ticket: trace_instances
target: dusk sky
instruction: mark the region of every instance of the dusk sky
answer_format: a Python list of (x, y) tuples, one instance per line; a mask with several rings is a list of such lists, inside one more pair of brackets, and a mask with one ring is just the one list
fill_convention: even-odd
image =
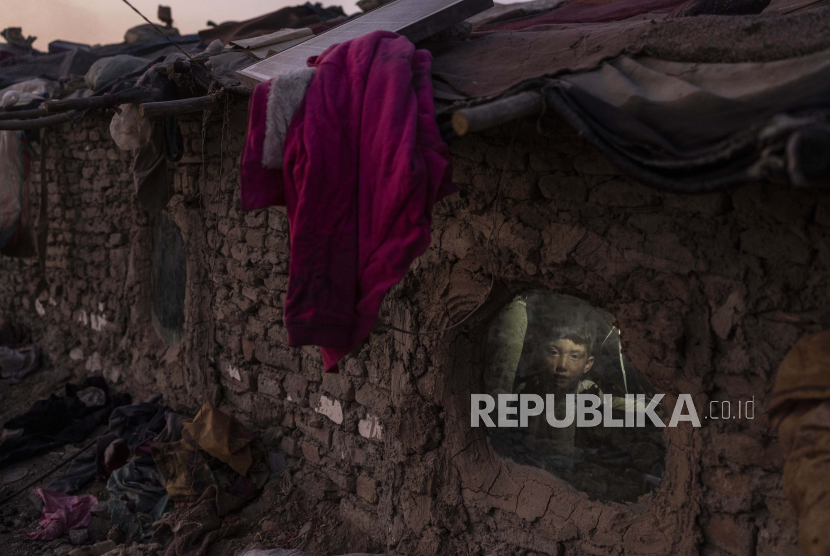
[[(0, 29), (13, 26), (22, 28), (25, 36), (33, 35), (39, 38), (33, 45), (40, 50), (46, 50), (49, 42), (58, 39), (89, 44), (105, 44), (122, 42), (125, 30), (145, 22), (121, 0), (0, 0)], [(175, 25), (182, 34), (193, 33), (205, 28), (208, 19), (218, 23), (231, 20), (240, 21), (254, 17), (291, 5), (303, 4), (304, 0), (163, 0), (162, 4), (171, 6)], [(155, 23), (159, 0), (129, 0)], [(323, 2), (324, 5), (340, 4), (348, 14), (357, 12), (356, 0), (345, 0), (341, 2)], [(511, 3), (517, 0), (501, 0), (501, 3)]]
[[(0, 0), (0, 29), (12, 26), (21, 27), (25, 36), (33, 35), (39, 38), (33, 45), (40, 50), (45, 50), (51, 40), (60, 39), (89, 44), (105, 44), (122, 42), (127, 29), (145, 22), (121, 0)], [(206, 22), (211, 20), (217, 23), (231, 20), (240, 21), (261, 15), (291, 5), (303, 4), (305, 0), (161, 0), (131, 0), (129, 1), (156, 24), (157, 5), (162, 4), (172, 7), (174, 24), (182, 34), (194, 33), (207, 27)], [(357, 12), (355, 0), (339, 2), (347, 13)]]

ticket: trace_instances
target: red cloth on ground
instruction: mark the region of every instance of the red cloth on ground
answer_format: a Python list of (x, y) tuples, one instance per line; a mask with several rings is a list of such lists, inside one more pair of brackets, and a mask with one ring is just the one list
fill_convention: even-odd
[(241, 202), (245, 210), (286, 202), (290, 234), (289, 280), (284, 315), (290, 346), (321, 345), (326, 371), (336, 368), (337, 362), (369, 335), (386, 292), (405, 275), (412, 261), (424, 252), (429, 245), (432, 206), (452, 191), (450, 154), (440, 135), (435, 118), (430, 69), (432, 58), (428, 50), (416, 50), (408, 39), (387, 31), (377, 31), (331, 48), (308, 62), (317, 69), (303, 101), (294, 116), (286, 138), (282, 179), (261, 167), (268, 83), (257, 86), (251, 103), (250, 124), (243, 158)]
[(98, 503), (98, 499), (92, 495), (71, 496), (60, 492), (49, 491), (37, 488), (36, 493), (45, 503), (39, 523), (44, 529), (26, 535), (27, 539), (53, 540), (62, 536), (67, 532), (78, 527), (85, 527), (91, 522), (91, 508)]

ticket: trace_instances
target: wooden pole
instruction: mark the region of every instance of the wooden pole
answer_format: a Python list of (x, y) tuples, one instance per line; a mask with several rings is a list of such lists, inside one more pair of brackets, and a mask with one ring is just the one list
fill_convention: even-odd
[(119, 104), (147, 102), (153, 98), (153, 93), (139, 88), (133, 88), (114, 94), (109, 94), (82, 98), (51, 101), (46, 101), (44, 104), (45, 109), (52, 113), (73, 110), (102, 109), (111, 108)]
[(46, 109), (42, 108), (37, 109), (21, 110), (0, 112), (0, 121), (5, 120), (21, 120), (42, 117), (50, 114)]
[(207, 110), (214, 106), (217, 102), (214, 96), (204, 96), (200, 97), (170, 101), (144, 103), (140, 105), (139, 110), (140, 117), (151, 117), (182, 114)]
[(28, 130), (37, 129), (48, 126), (76, 120), (82, 115), (82, 111), (71, 111), (34, 119), (22, 120), (10, 120), (0, 121), (0, 130)]
[(453, 114), (452, 121), (453, 129), (460, 136), (497, 126), (521, 118), (538, 115), (543, 110), (544, 102), (542, 93), (535, 91), (527, 91), (483, 105), (458, 110)]

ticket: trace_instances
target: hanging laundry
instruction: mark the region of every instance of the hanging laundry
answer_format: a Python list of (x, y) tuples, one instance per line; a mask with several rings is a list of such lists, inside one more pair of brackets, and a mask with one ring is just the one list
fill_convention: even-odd
[(49, 491), (42, 489), (37, 489), (36, 494), (45, 502), (39, 523), (43, 529), (25, 536), (31, 540), (36, 539), (48, 541), (61, 537), (70, 530), (88, 525), (92, 517), (91, 508), (99, 502), (96, 497), (92, 495), (70, 496), (62, 493)]
[(246, 211), (279, 203), (287, 205), (291, 255), (284, 318), (291, 346), (321, 345), (326, 370), (335, 370), (338, 361), (369, 335), (386, 292), (404, 276), (413, 260), (423, 253), (429, 245), (432, 206), (452, 191), (450, 154), (440, 135), (435, 118), (430, 70), (431, 53), (416, 49), (409, 40), (392, 32), (377, 31), (333, 47), (308, 62), (316, 70), (305, 97), (295, 113), (285, 140), (282, 173), (263, 164), (267, 135), (268, 99), (272, 83), (258, 84), (252, 99), (248, 135), (243, 157), (241, 201)]
[(780, 365), (769, 406), (770, 423), (777, 429), (786, 457), (783, 473), (784, 491), (796, 510), (799, 522), (799, 541), (805, 556), (822, 556), (830, 554), (830, 331), (804, 337), (795, 344)]

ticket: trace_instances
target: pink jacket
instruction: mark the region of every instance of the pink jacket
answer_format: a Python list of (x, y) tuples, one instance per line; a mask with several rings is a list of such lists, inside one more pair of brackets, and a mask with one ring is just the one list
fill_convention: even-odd
[(309, 59), (309, 65), (317, 68), (304, 100), (293, 117), (285, 142), (283, 171), (262, 168), (261, 162), (268, 83), (260, 84), (254, 91), (242, 171), (242, 207), (246, 210), (284, 203), (287, 208), (290, 237), (289, 280), (284, 315), (290, 346), (321, 345), (326, 371), (336, 370), (337, 362), (367, 337), (376, 322), (378, 311), (388, 289), (402, 279), (411, 264), (429, 245), (432, 206), (453, 191), (450, 156), (435, 120), (430, 69), (432, 58), (428, 50), (416, 50), (408, 39), (390, 32), (378, 31), (328, 49), (322, 55)]

